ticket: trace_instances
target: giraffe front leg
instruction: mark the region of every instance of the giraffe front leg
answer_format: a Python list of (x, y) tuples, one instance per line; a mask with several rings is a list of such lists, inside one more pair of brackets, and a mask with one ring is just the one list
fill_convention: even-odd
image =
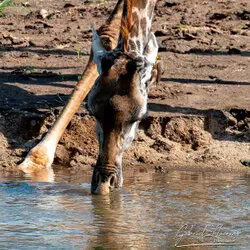
[[(29, 174), (33, 177), (35, 177), (41, 174), (41, 175), (48, 170), (48, 173), (51, 173), (51, 166), (53, 162), (56, 149), (58, 143), (67, 126), (75, 113), (81, 104), (83, 100), (87, 95), (94, 84), (96, 79), (98, 76), (97, 67), (93, 60), (93, 55), (91, 51), (91, 53), (88, 64), (85, 69), (84, 73), (82, 74), (82, 78), (77, 84), (66, 105), (55, 123), (41, 142), (31, 150), (27, 156), (24, 160), (18, 167), (24, 172)], [(122, 13), (123, 1), (119, 0), (114, 10), (103, 26), (101, 26), (99, 31), (101, 37), (104, 33), (105, 40), (102, 40), (104, 47), (108, 50), (113, 49), (116, 47), (120, 29), (120, 25)]]
[(45, 169), (49, 169), (53, 163), (56, 147), (67, 126), (84, 99), (94, 84), (95, 80), (98, 75), (95, 65), (92, 60), (92, 56), (91, 56), (82, 78), (77, 84), (73, 92), (69, 98), (67, 103), (60, 114), (58, 118), (41, 142), (32, 149), (28, 154), (24, 161), (19, 165), (19, 169), (26, 173), (33, 173), (38, 172)]
[(28, 154), (24, 161), (19, 165), (19, 169), (26, 173), (32, 173), (39, 172), (42, 170), (50, 168), (53, 162), (56, 149), (57, 145), (67, 126), (84, 99), (87, 95), (94, 84), (96, 77), (97, 79), (98, 74), (96, 69), (96, 65), (92, 61), (92, 55), (85, 71), (83, 74), (83, 78), (79, 81), (68, 100), (67, 104), (63, 109), (58, 118), (41, 142), (32, 149)]

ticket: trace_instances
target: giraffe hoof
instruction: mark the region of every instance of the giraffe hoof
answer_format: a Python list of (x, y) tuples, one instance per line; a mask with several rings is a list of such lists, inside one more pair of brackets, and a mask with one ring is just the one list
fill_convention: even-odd
[(24, 160), (18, 167), (21, 170), (25, 173), (31, 173), (38, 172), (45, 169), (50, 168), (53, 161), (53, 157), (51, 157), (49, 155), (46, 149), (42, 147), (34, 147), (29, 153)]

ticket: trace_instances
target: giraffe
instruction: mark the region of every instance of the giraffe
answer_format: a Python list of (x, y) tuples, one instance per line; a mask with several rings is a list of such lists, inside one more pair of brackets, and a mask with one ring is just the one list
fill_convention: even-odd
[(119, 0), (111, 16), (101, 28), (97, 31), (92, 27), (92, 50), (89, 61), (83, 74), (82, 79), (76, 86), (73, 92), (58, 119), (40, 143), (31, 150), (19, 168), (26, 173), (32, 173), (45, 168), (49, 168), (53, 162), (56, 147), (66, 127), (83, 100), (89, 92), (88, 105), (90, 112), (96, 117), (96, 132), (99, 144), (99, 154), (93, 173), (91, 184), (91, 192), (95, 194), (107, 194), (115, 188), (121, 187), (123, 182), (122, 169), (122, 158), (124, 150), (129, 147), (133, 140), (140, 120), (146, 115), (147, 109), (147, 96), (150, 86), (159, 80), (160, 70), (159, 63), (157, 60), (158, 47), (156, 39), (154, 35), (151, 31), (151, 26), (154, 8), (156, 0)]
[(156, 39), (154, 35), (151, 31), (151, 26), (154, 8), (156, 0), (125, 0), (124, 5), (118, 44), (114, 50), (108, 51), (103, 48), (100, 38), (92, 27), (93, 38), (92, 46), (94, 61), (97, 65), (99, 75), (89, 95), (88, 104), (90, 112), (96, 117), (96, 131), (99, 144), (99, 153), (97, 161), (93, 171), (91, 186), (91, 192), (97, 194), (107, 194), (115, 188), (121, 187), (123, 182), (122, 169), (122, 159), (123, 153), (131, 144), (133, 140), (140, 121), (143, 119), (147, 111), (147, 100), (149, 88), (158, 78), (158, 63), (156, 63), (158, 51), (158, 47)]

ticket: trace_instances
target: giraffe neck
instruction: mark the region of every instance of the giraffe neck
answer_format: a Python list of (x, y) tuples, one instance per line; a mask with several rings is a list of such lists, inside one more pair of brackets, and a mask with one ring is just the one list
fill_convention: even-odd
[(147, 44), (149, 40), (150, 33), (153, 16), (156, 0), (133, 0), (131, 5), (132, 9), (131, 24), (132, 26), (128, 36), (128, 51), (134, 50), (140, 53), (140, 54), (144, 54), (144, 51)]

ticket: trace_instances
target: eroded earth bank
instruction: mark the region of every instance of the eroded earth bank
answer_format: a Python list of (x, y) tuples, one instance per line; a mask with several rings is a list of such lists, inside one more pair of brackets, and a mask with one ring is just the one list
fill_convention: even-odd
[[(142, 122), (133, 145), (124, 155), (124, 166), (149, 171), (166, 171), (170, 169), (176, 169), (230, 172), (228, 171), (249, 172), (249, 168), (239, 161), (250, 160), (250, 11), (250, 1), (237, 0), (183, 1), (164, 1), (158, 0), (156, 8), (153, 29), (158, 40), (160, 49), (159, 55), (164, 64), (165, 70), (160, 83), (152, 89), (149, 95), (149, 116)], [(38, 142), (55, 120), (81, 74), (88, 59), (91, 42), (91, 33), (89, 27), (92, 22), (97, 28), (109, 15), (115, 2), (111, 1), (49, 1), (32, 1), (28, 4), (17, 0), (15, 5), (4, 9), (0, 18), (0, 165), (3, 171), (15, 170), (18, 162), (22, 160), (29, 149)], [(67, 129), (57, 148), (55, 164), (59, 168), (66, 168), (72, 171), (85, 170), (90, 171), (97, 157), (97, 143), (95, 135), (95, 119), (88, 113), (84, 102)]]

